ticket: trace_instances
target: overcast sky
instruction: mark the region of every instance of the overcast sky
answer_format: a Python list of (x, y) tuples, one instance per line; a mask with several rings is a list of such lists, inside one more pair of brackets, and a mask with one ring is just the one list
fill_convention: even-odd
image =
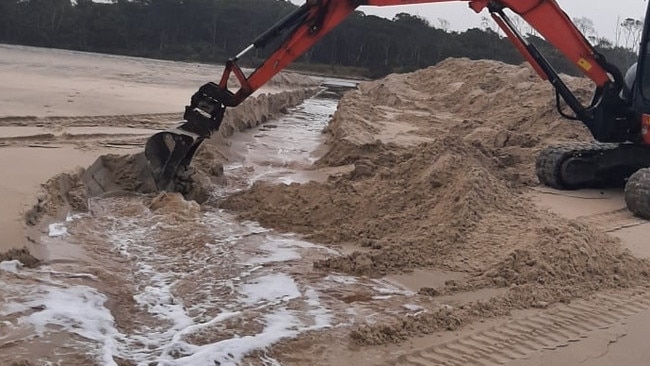
[[(556, 0), (571, 18), (580, 17), (586, 17), (593, 20), (599, 35), (614, 40), (614, 30), (617, 23), (617, 16), (623, 19), (628, 18), (643, 19), (645, 14), (646, 1), (642, 0)], [(420, 16), (429, 20), (432, 25), (438, 26), (437, 18), (443, 18), (449, 21), (451, 30), (463, 30), (469, 27), (480, 27), (481, 17), (490, 15), (485, 11), (478, 15), (468, 8), (468, 1), (455, 1), (455, 2), (420, 5), (393, 6), (387, 7), (363, 7), (359, 8), (366, 13), (391, 18), (397, 13), (404, 12)], [(305, 0), (291, 0), (297, 4), (302, 4)]]

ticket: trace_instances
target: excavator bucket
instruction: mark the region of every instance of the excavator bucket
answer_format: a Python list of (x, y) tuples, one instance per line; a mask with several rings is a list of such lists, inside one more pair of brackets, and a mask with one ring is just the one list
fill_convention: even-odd
[(148, 139), (145, 146), (145, 156), (158, 190), (175, 191), (179, 179), (185, 179), (184, 173), (186, 173), (193, 157), (202, 142), (218, 130), (223, 119), (226, 107), (212, 94), (220, 90), (216, 84), (208, 83), (201, 88), (192, 98), (191, 104), (185, 108), (184, 118), (185, 122), (164, 131), (155, 134)]
[(145, 146), (145, 155), (158, 189), (160, 190), (175, 191), (175, 181), (179, 173), (186, 171), (192, 159), (198, 148), (205, 138), (196, 133), (182, 129), (187, 122), (176, 127), (155, 134), (148, 139)]

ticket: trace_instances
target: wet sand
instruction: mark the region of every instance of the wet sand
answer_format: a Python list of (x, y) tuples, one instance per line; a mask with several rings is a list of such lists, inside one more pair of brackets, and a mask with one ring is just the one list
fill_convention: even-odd
[(181, 63), (78, 52), (62, 50), (0, 45), (0, 79), (4, 81), (2, 98), (0, 98), (0, 117), (9, 116), (78, 116), (132, 114), (163, 112), (182, 112), (184, 105), (200, 84), (221, 71), (217, 66)]
[[(105, 134), (109, 139), (120, 140), (119, 135), (126, 134), (142, 137), (150, 132), (142, 129), (114, 130), (103, 127), (101, 121), (93, 121), (93, 117), (85, 117), (87, 126), (82, 129), (64, 127), (70, 116), (130, 115), (145, 113), (172, 112), (177, 116), (198, 82), (198, 71), (187, 77), (175, 63), (97, 55), (86, 53), (13, 46), (0, 45), (0, 78), (3, 82), (3, 92), (0, 98), (0, 140), (5, 146), (0, 147), (0, 166), (5, 173), (0, 186), (0, 195), (6, 198), (0, 212), (0, 229), (5, 234), (0, 242), (0, 251), (22, 247), (26, 244), (22, 214), (33, 202), (41, 184), (58, 173), (88, 166), (101, 154), (123, 152), (123, 149), (95, 146), (91, 149), (83, 148), (78, 141), (71, 141), (70, 136)], [(38, 118), (66, 116), (52, 120), (38, 120)], [(67, 133), (67, 138), (60, 137)]]
[[(0, 194), (4, 197), (2, 207), (0, 211), (0, 229), (4, 233), (0, 242), (0, 252), (13, 248), (21, 248), (27, 244), (25, 233), (25, 220), (22, 214), (30, 205), (34, 203), (35, 197), (41, 185), (50, 178), (63, 171), (68, 171), (91, 164), (102, 151), (83, 152), (71, 146), (43, 147), (10, 147), (0, 148), (0, 169), (5, 173), (5, 177), (0, 183)], [(109, 148), (104, 152), (111, 152)]]
[[(178, 195), (162, 195), (153, 199), (144, 197), (113, 197), (89, 200), (89, 211), (61, 224), (66, 230), (41, 235), (40, 241), (49, 254), (42, 266), (35, 270), (13, 268), (9, 262), (0, 271), (0, 281), (5, 289), (0, 298), (0, 326), (8, 330), (0, 339), (0, 346), (8, 352), (0, 355), (0, 363), (28, 360), (33, 363), (62, 360), (67, 364), (147, 363), (164, 360), (170, 364), (190, 365), (231, 364), (248, 356), (254, 365), (259, 359), (256, 351), (283, 339), (375, 316), (377, 307), (355, 302), (376, 297), (383, 309), (390, 307), (403, 314), (414, 311), (402, 307), (401, 300), (410, 293), (386, 281), (313, 273), (311, 262), (339, 252), (304, 241), (292, 234), (279, 234), (250, 222), (240, 222), (234, 216), (207, 206), (202, 209), (194, 202), (188, 202)], [(289, 114), (249, 132), (233, 135), (233, 153), (227, 165), (228, 185), (217, 187), (219, 196), (243, 189), (256, 179), (279, 181), (308, 178), (311, 173), (304, 171), (319, 154), (310, 154), (323, 140), (321, 132), (337, 102), (311, 100)], [(32, 328), (47, 330), (42, 338), (30, 339)], [(58, 355), (49, 356), (55, 348)]]

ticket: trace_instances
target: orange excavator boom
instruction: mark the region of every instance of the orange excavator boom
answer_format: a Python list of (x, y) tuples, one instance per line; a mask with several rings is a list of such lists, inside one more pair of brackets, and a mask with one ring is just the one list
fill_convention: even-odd
[[(273, 54), (247, 78), (236, 65), (236, 61), (250, 50), (265, 46), (270, 37), (280, 34), (275, 27), (261, 36), (246, 49), (228, 62), (225, 72), (219, 84), (219, 88), (226, 89), (228, 76), (233, 71), (241, 85), (240, 89), (231, 97), (224, 101), (226, 106), (234, 106), (238, 104), (308, 50), (360, 6), (388, 6), (459, 1), (463, 0), (370, 0), (362, 1), (340, 0), (309, 1), (284, 20), (288, 23), (281, 29), (296, 25), (291, 34)], [(599, 87), (605, 87), (608, 83), (616, 81), (611, 78), (609, 66), (603, 64), (603, 59), (588, 42), (555, 0), (471, 0), (466, 2), (471, 9), (478, 13), (486, 9), (491, 12), (496, 21), (513, 42), (517, 48), (538, 72), (544, 80), (548, 77), (541, 68), (538, 62), (513, 34), (513, 28), (506, 23), (501, 15), (504, 9), (509, 9), (523, 18), (549, 42), (559, 50)]]
[[(306, 0), (304, 4), (256, 39), (245, 49), (227, 62), (224, 72), (219, 82), (204, 84), (193, 97), (184, 114), (186, 122), (174, 129), (154, 135), (147, 143), (145, 152), (160, 189), (169, 189), (178, 171), (187, 167), (200, 143), (219, 128), (225, 108), (238, 105), (335, 28), (360, 6), (388, 6), (445, 2), (462, 0)], [(603, 122), (599, 115), (620, 115), (623, 109), (617, 97), (624, 85), (621, 72), (609, 63), (590, 44), (571, 21), (555, 0), (468, 0), (468, 6), (477, 13), (487, 10), (525, 58), (543, 79), (549, 80), (557, 90), (558, 109), (561, 114), (560, 97), (573, 111), (575, 116), (562, 115), (583, 121), (598, 140), (613, 140), (621, 138), (608, 122)], [(582, 105), (538, 50), (521, 35), (507, 15), (506, 9), (518, 14), (559, 50), (597, 85), (593, 100), (589, 106)], [(282, 35), (284, 39), (271, 55), (256, 69), (248, 77), (237, 64), (238, 60), (252, 50), (264, 47)], [(241, 86), (234, 92), (228, 88), (228, 81), (231, 75), (235, 76)]]

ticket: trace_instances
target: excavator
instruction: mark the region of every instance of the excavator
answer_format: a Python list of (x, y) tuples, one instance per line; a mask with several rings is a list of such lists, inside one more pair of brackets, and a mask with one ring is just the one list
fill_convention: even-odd
[[(226, 108), (237, 106), (331, 31), (360, 6), (389, 6), (432, 3), (447, 1), (466, 1), (470, 9), (477, 13), (487, 11), (539, 76), (554, 87), (558, 113), (568, 119), (582, 122), (592, 134), (594, 141), (569, 143), (548, 147), (541, 151), (536, 161), (536, 174), (541, 184), (560, 190), (625, 186), (625, 199), (630, 212), (650, 220), (650, 61), (647, 56), (650, 52), (649, 23), (644, 26), (638, 61), (624, 74), (593, 47), (555, 0), (307, 0), (303, 4), (262, 34), (238, 54), (227, 61), (220, 82), (209, 82), (198, 89), (185, 109), (183, 122), (174, 127), (151, 136), (145, 146), (145, 155), (158, 189), (173, 190), (177, 182), (185, 176), (197, 148), (220, 127)], [(507, 13), (513, 13), (521, 17), (570, 61), (596, 85), (590, 104), (581, 102), (539, 50), (525, 38)], [(267, 46), (276, 39), (280, 45), (248, 76), (238, 64), (238, 60), (251, 51)], [(239, 84), (236, 90), (229, 89), (228, 83), (233, 75)], [(646, 12), (646, 19), (650, 19), (650, 4)], [(572, 112), (565, 112), (567, 106)]]

